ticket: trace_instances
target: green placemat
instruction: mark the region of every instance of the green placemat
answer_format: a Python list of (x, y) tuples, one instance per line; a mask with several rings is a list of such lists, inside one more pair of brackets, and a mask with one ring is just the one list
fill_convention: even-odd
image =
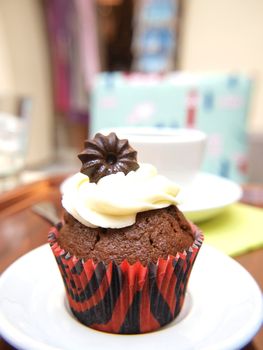
[(198, 224), (198, 225), (202, 230), (205, 236), (205, 242), (232, 256), (238, 255), (258, 248), (263, 247), (263, 209), (238, 203), (232, 205), (219, 215), (209, 221)]

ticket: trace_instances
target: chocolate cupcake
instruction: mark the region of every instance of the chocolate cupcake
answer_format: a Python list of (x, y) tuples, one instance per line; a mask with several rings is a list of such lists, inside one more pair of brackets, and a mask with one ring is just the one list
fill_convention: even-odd
[(64, 283), (70, 308), (77, 319), (84, 324), (95, 329), (108, 332), (129, 334), (153, 331), (170, 322), (178, 315), (183, 305), (188, 279), (194, 262), (203, 240), (203, 235), (196, 227), (187, 221), (176, 205), (177, 186), (166, 178), (158, 174), (155, 168), (148, 164), (137, 164), (137, 152), (131, 148), (127, 140), (119, 140), (116, 134), (112, 133), (107, 136), (96, 134), (95, 138), (85, 142), (85, 150), (78, 156), (82, 162), (81, 172), (72, 177), (63, 196), (62, 203), (65, 209), (64, 222), (51, 229), (49, 236), (49, 242), (58, 264)]

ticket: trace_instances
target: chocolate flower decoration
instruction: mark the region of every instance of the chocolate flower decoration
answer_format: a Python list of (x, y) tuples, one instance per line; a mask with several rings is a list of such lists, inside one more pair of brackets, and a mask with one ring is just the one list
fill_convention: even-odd
[(107, 136), (102, 135), (101, 133), (97, 133), (94, 138), (95, 139), (85, 141), (85, 149), (78, 156), (82, 163), (81, 172), (89, 177), (91, 182), (97, 183), (102, 177), (119, 172), (122, 172), (126, 174), (133, 170), (137, 170), (139, 166), (137, 162), (137, 153), (129, 144), (127, 139), (120, 140), (115, 133), (112, 132)]

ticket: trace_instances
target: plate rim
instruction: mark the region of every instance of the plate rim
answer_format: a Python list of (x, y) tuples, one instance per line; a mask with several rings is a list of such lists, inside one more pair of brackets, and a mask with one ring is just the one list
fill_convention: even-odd
[[(182, 209), (184, 213), (196, 213), (223, 208), (224, 208), (238, 201), (242, 198), (243, 190), (241, 186), (237, 183), (227, 178), (222, 177), (217, 175), (205, 172), (201, 172), (196, 176), (198, 177), (211, 178), (209, 179), (215, 182), (220, 182), (221, 184), (225, 183), (232, 187), (233, 193), (232, 197), (229, 196), (225, 202), (221, 204), (206, 206), (200, 206), (200, 208), (195, 210), (184, 208)], [(180, 209), (180, 205), (179, 203), (179, 207)]]

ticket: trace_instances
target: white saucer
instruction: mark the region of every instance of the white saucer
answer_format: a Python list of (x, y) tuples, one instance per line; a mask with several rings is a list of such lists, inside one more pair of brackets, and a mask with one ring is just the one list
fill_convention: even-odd
[(172, 349), (184, 350), (189, 349), (223, 350), (240, 348), (250, 341), (258, 330), (262, 322), (263, 303), (260, 289), (249, 273), (236, 262), (215, 249), (204, 244), (198, 256), (190, 278), (186, 299), (182, 310), (178, 318), (168, 326), (156, 332), (140, 335), (114, 335), (95, 331), (84, 326), (74, 319), (66, 307), (64, 289), (54, 258), (49, 247), (45, 245), (32, 251), (18, 260), (5, 271), (0, 279), (0, 332), (5, 339), (18, 349), (35, 350), (70, 350), (74, 349), (119, 350)]
[(220, 213), (230, 205), (238, 201), (242, 196), (242, 188), (236, 183), (230, 180), (208, 173), (199, 173), (190, 185), (182, 189), (178, 195), (179, 207), (184, 213), (188, 219), (196, 223), (209, 219)]

